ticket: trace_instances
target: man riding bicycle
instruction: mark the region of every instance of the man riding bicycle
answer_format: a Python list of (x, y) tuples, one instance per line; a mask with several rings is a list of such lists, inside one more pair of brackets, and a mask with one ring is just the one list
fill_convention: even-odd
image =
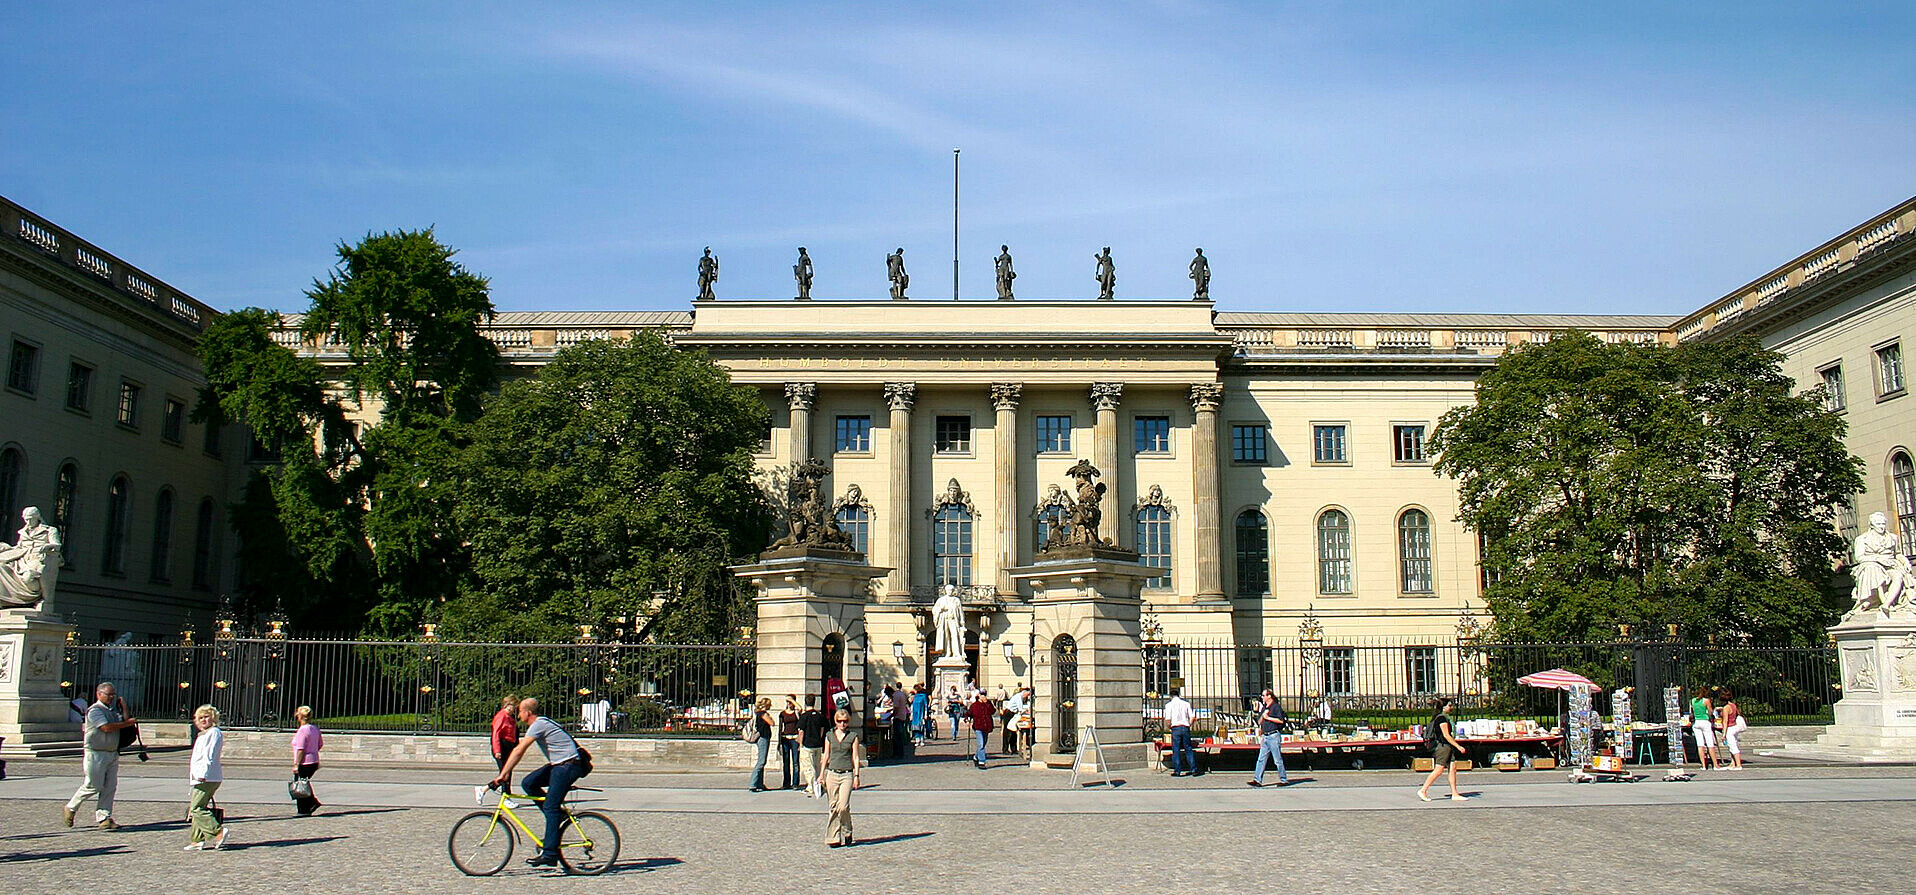
[(530, 746), (537, 742), (547, 763), (526, 776), (522, 782), (522, 791), (533, 798), (544, 797), (541, 807), (546, 821), (540, 854), (524, 862), (530, 867), (556, 867), (559, 863), (559, 842), (565, 819), (563, 804), (566, 796), (585, 770), (576, 740), (555, 722), (541, 715), (538, 701), (529, 697), (518, 704), (519, 721), (526, 726), (525, 734), (505, 760), (498, 775), (492, 782), (495, 787), (505, 785), (514, 769)]

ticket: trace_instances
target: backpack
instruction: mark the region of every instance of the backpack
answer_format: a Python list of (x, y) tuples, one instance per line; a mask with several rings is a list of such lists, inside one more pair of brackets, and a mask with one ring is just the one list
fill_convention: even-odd
[(575, 737), (574, 743), (578, 753), (578, 762), (580, 769), (578, 777), (583, 778), (590, 775), (594, 769), (591, 754), (583, 745), (578, 743)]
[(744, 723), (741, 733), (741, 740), (747, 743), (758, 743), (760, 736), (757, 714), (755, 710)]

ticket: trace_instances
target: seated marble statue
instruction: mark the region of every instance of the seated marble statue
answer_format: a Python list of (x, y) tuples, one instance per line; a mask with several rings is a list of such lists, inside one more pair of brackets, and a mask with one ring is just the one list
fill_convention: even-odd
[(38, 507), (26, 507), (22, 513), (23, 527), (19, 529), (15, 543), (10, 546), (0, 546), (0, 606), (9, 607), (30, 606), (40, 602), (47, 594), (58, 568), (57, 556), (62, 544), (58, 528), (43, 523)]
[(1869, 516), (1869, 530), (1860, 535), (1854, 543), (1852, 574), (1855, 583), (1853, 593), (1855, 604), (1852, 613), (1878, 609), (1886, 616), (1892, 608), (1905, 604), (1905, 592), (1911, 572), (1911, 562), (1901, 552), (1897, 537), (1888, 533), (1886, 515), (1879, 512)]

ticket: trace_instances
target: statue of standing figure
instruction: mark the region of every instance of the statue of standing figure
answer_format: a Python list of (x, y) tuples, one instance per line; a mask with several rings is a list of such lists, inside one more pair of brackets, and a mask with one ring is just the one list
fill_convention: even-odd
[(1886, 515), (1879, 512), (1869, 516), (1869, 529), (1856, 538), (1853, 549), (1854, 562), (1851, 572), (1854, 582), (1852, 596), (1856, 601), (1850, 615), (1871, 610), (1878, 610), (1887, 618), (1892, 608), (1908, 605), (1906, 593), (1912, 570), (1910, 561), (1902, 552), (1896, 536), (1888, 533)]
[(1072, 517), (1067, 541), (1068, 545), (1110, 546), (1110, 542), (1099, 535), (1102, 514), (1100, 503), (1107, 490), (1107, 485), (1092, 481), (1101, 475), (1100, 471), (1088, 461), (1081, 459), (1065, 473), (1077, 482), (1075, 499), (1071, 509)]
[(719, 275), (719, 260), (714, 256), (710, 247), (706, 246), (702, 257), (698, 263), (698, 286), (699, 290), (697, 298), (701, 300), (715, 300), (714, 285)]
[(59, 567), (57, 556), (63, 544), (57, 527), (44, 524), (39, 508), (30, 506), (22, 510), (23, 526), (18, 530), (16, 542), (12, 546), (0, 545), (0, 607), (28, 607), (40, 602), (51, 595), (53, 582)]
[(939, 595), (933, 605), (932, 617), (935, 634), (934, 651), (942, 656), (949, 657), (962, 655), (964, 644), (963, 606), (960, 586), (948, 583), (940, 588)]
[(1194, 282), (1194, 300), (1208, 300), (1210, 296), (1210, 281), (1211, 277), (1209, 265), (1201, 247), (1195, 250), (1196, 255), (1189, 265), (1189, 276)]
[(798, 259), (793, 268), (798, 292), (796, 300), (810, 300), (814, 273), (812, 261), (808, 256), (806, 248), (802, 246), (798, 248)]
[(997, 296), (1000, 300), (1014, 300), (1012, 281), (1018, 276), (1013, 268), (1012, 257), (1008, 250), (1008, 245), (1001, 245), (1001, 253), (995, 260), (995, 276)]
[(909, 278), (906, 272), (903, 257), (903, 250), (900, 246), (895, 253), (888, 254), (886, 259), (888, 278), (891, 284), (891, 297), (896, 300), (906, 300), (906, 291), (909, 282)]
[(1098, 255), (1094, 256), (1096, 263), (1095, 276), (1099, 284), (1100, 291), (1098, 298), (1102, 300), (1110, 300), (1114, 299), (1115, 275), (1115, 267), (1111, 255), (1111, 249), (1107, 245)]

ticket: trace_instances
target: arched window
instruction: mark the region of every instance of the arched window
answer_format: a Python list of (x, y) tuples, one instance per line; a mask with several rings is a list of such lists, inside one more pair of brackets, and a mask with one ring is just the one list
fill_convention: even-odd
[(1891, 469), (1894, 498), (1898, 517), (1898, 534), (1901, 547), (1906, 556), (1916, 556), (1916, 470), (1908, 454), (1899, 450), (1891, 456)]
[(170, 582), (170, 551), (173, 525), (174, 493), (171, 488), (162, 488), (156, 500), (153, 535), (149, 569), (150, 580), (157, 583)]
[(215, 530), (215, 506), (213, 500), (209, 497), (202, 500), (197, 511), (196, 528), (192, 573), (192, 583), (194, 588), (203, 590), (212, 588), (212, 566)]
[(1144, 588), (1167, 588), (1171, 586), (1171, 513), (1165, 506), (1146, 505), (1138, 508), (1136, 515), (1136, 541), (1140, 564), (1164, 570), (1164, 574), (1145, 580)]
[(1398, 524), (1398, 540), (1401, 592), (1409, 594), (1433, 593), (1430, 526), (1428, 514), (1418, 509), (1410, 509), (1401, 514)]
[(0, 517), (0, 542), (12, 543), (6, 537), (16, 529), (19, 520), (21, 483), (25, 473), (24, 453), (16, 447), (8, 446), (0, 450), (0, 513), (4, 513), (4, 517)]
[(968, 585), (972, 584), (973, 514), (961, 504), (945, 504), (936, 510), (933, 520), (933, 581), (935, 585), (951, 584)]
[(63, 543), (61, 560), (63, 568), (72, 568), (71, 553), (76, 536), (73, 525), (77, 510), (78, 469), (74, 463), (68, 462), (61, 466), (57, 475), (52, 518), (52, 524), (59, 528)]
[(1238, 515), (1235, 522), (1236, 592), (1239, 596), (1257, 596), (1268, 594), (1270, 590), (1270, 574), (1268, 524), (1264, 515), (1256, 509), (1247, 509)]
[(869, 554), (870, 510), (860, 506), (847, 505), (840, 507), (835, 517), (837, 525), (851, 540), (856, 551)]
[(131, 485), (126, 476), (120, 474), (109, 483), (105, 537), (102, 564), (102, 572), (106, 574), (123, 575), (125, 571), (125, 556), (131, 516)]
[(1351, 564), (1352, 528), (1349, 517), (1343, 511), (1332, 509), (1321, 513), (1317, 523), (1317, 559), (1319, 575), (1319, 592), (1325, 594), (1347, 594), (1352, 592), (1352, 568)]

